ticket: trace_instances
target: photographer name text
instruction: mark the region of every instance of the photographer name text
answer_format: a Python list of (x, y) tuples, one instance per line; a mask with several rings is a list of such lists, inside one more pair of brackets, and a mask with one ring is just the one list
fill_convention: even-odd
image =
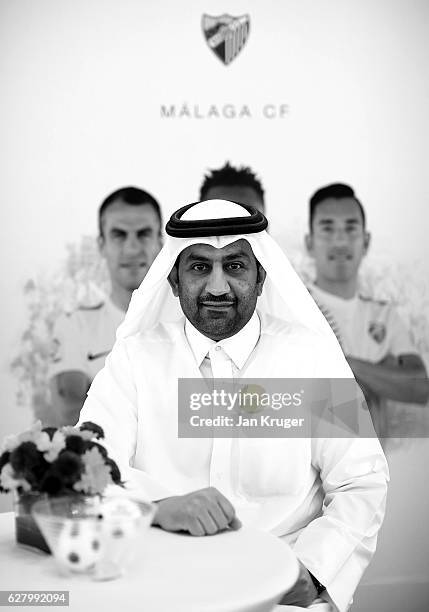
[(190, 418), (190, 425), (193, 427), (208, 427), (231, 428), (253, 427), (272, 428), (281, 428), (288, 429), (296, 427), (303, 427), (305, 418), (294, 418), (274, 417), (266, 415), (261, 415), (250, 417), (246, 417), (240, 414), (236, 417), (221, 415), (212, 418), (206, 417), (202, 417), (198, 415), (192, 415)]

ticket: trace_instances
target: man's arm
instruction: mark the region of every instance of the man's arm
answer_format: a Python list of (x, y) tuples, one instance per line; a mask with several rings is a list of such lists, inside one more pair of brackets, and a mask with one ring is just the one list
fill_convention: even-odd
[[(314, 437), (311, 441), (312, 468), (318, 473), (324, 497), (321, 514), (302, 529), (292, 547), (300, 562), (326, 590), (320, 596), (332, 602), (340, 612), (347, 610), (355, 590), (375, 551), (378, 532), (384, 517), (387, 490), (388, 470), (386, 459), (374, 431), (368, 411), (359, 411), (359, 425), (366, 434), (375, 436), (370, 438), (334, 437), (344, 435), (344, 427), (336, 431), (334, 421), (325, 437)], [(338, 344), (325, 344), (313, 347), (319, 354), (315, 378), (352, 378), (352, 372)]]
[(53, 333), (51, 360), (49, 367), (51, 399), (51, 404), (55, 411), (52, 417), (53, 422), (46, 424), (65, 425), (75, 425), (79, 417), (79, 414), (85, 400), (91, 381), (85, 369), (86, 363), (85, 354), (81, 346), (82, 336), (82, 331), (76, 318), (76, 313), (61, 315), (56, 322)]
[(379, 396), (402, 402), (425, 404), (429, 398), (429, 382), (424, 364), (419, 355), (415, 354), (404, 354), (396, 357), (389, 355), (380, 362), (376, 364), (352, 357), (347, 357), (348, 362), (358, 382)]
[(50, 380), (50, 387), (52, 402), (56, 412), (57, 421), (64, 425), (75, 425), (78, 421), (80, 412), (85, 400), (91, 381), (86, 373), (78, 370), (72, 370), (57, 373), (53, 375)]
[(293, 547), (298, 558), (326, 589), (328, 595), (340, 611), (346, 610), (363, 573), (375, 552), (378, 531), (381, 525), (384, 515), (387, 489), (388, 471), (386, 460), (377, 439), (326, 438), (312, 440), (313, 465), (319, 472), (325, 494), (322, 516), (314, 520), (302, 531)]
[(139, 410), (137, 390), (133, 376), (133, 365), (128, 352), (126, 341), (116, 343), (106, 361), (105, 366), (97, 375), (92, 384), (80, 416), (80, 423), (91, 420), (103, 428), (105, 436), (103, 443), (120, 468), (122, 478), (128, 488), (140, 493), (157, 504), (158, 509), (153, 523), (168, 531), (185, 531), (196, 536), (211, 535), (226, 528), (239, 529), (241, 525), (230, 502), (216, 489), (212, 487), (195, 491), (185, 495), (178, 495), (153, 478), (143, 470), (132, 467), (137, 443), (138, 415)]

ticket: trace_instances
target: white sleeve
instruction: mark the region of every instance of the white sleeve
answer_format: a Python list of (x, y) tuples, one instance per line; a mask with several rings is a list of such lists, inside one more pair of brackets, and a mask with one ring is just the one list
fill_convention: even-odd
[[(311, 573), (326, 587), (328, 595), (341, 612), (348, 609), (354, 592), (375, 551), (378, 531), (384, 518), (387, 484), (389, 477), (387, 463), (379, 442), (374, 433), (374, 438), (312, 438), (312, 464), (319, 473), (325, 496), (323, 505), (322, 516), (312, 521), (300, 534), (294, 546), (294, 552)], [(336, 370), (333, 366), (336, 359), (335, 351), (326, 350), (323, 371), (327, 361), (331, 363), (330, 371), (340, 371), (344, 366), (343, 357), (339, 358)], [(366, 410), (367, 426), (373, 432), (369, 414)]]
[(73, 313), (68, 315), (64, 314), (59, 317), (54, 326), (49, 368), (49, 376), (52, 377), (60, 373), (68, 371), (81, 371), (88, 375), (86, 356), (82, 346), (81, 337), (82, 333), (77, 320), (76, 314)]
[(138, 401), (136, 388), (133, 377), (133, 370), (125, 340), (116, 343), (112, 351), (107, 358), (104, 368), (97, 374), (88, 392), (88, 396), (80, 413), (79, 424), (89, 420), (102, 427), (105, 437), (103, 443), (106, 447), (112, 459), (116, 461), (121, 472), (122, 479), (126, 484), (127, 488), (136, 490), (150, 500), (158, 500), (174, 494), (147, 475), (143, 470), (134, 468), (133, 465), (136, 448), (138, 425)]
[(314, 520), (301, 532), (294, 546), (295, 553), (307, 568), (325, 586), (330, 597), (340, 611), (347, 610), (354, 592), (375, 551), (378, 531), (384, 518), (388, 476), (387, 464), (378, 439), (361, 439), (333, 438), (333, 439), (313, 439), (313, 465), (319, 470), (325, 495), (322, 516)]

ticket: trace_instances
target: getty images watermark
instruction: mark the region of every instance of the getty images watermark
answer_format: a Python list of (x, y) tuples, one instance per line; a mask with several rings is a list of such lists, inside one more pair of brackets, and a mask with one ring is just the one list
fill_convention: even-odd
[[(301, 379), (260, 379), (216, 380), (200, 379), (178, 379), (178, 434), (180, 438), (243, 437), (261, 438), (358, 437), (376, 437), (371, 418), (371, 403), (369, 409), (362, 391), (354, 379)], [(411, 435), (408, 428), (402, 435), (400, 430), (394, 434), (398, 437)], [(417, 431), (411, 437), (420, 435)]]

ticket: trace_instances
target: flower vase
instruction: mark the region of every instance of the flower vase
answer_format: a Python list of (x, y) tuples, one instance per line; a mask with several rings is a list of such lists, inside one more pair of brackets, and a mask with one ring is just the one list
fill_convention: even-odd
[(20, 493), (15, 498), (14, 502), (15, 518), (15, 533), (17, 543), (46, 552), (50, 554), (51, 551), (44, 537), (36, 523), (34, 518), (31, 513), (32, 506), (36, 501), (47, 498), (47, 495), (36, 492)]

